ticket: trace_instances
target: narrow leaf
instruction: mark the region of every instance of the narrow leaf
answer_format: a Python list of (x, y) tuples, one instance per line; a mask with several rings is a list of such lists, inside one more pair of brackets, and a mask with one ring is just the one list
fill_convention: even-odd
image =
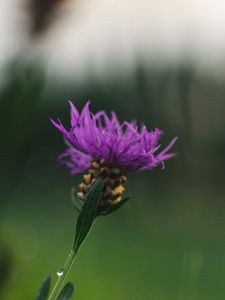
[(104, 216), (112, 213), (116, 211), (124, 205), (130, 198), (131, 197), (126, 197), (123, 199), (118, 203), (109, 207), (106, 211), (100, 213), (99, 215), (104, 215)]
[(68, 282), (64, 287), (59, 295), (56, 300), (68, 300), (72, 299), (72, 298), (74, 291), (74, 287), (72, 283), (70, 282)]
[(100, 179), (96, 181), (96, 182), (91, 188), (86, 197), (85, 201), (79, 214), (76, 226), (76, 233), (73, 248), (76, 253), (85, 238), (90, 230), (97, 213), (97, 208), (101, 198), (103, 190), (104, 184), (104, 180)]
[(39, 291), (38, 296), (34, 299), (37, 300), (46, 300), (48, 296), (49, 291), (51, 282), (51, 278), (52, 277), (48, 276), (43, 283)]

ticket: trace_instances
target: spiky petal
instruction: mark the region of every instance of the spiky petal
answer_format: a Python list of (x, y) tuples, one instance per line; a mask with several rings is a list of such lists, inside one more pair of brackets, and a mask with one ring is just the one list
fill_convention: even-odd
[(176, 142), (176, 138), (172, 139), (168, 146), (161, 151), (159, 151), (160, 146), (159, 141), (162, 135), (162, 131), (156, 129), (152, 131), (148, 131), (146, 127), (142, 126), (141, 130), (138, 129), (135, 121), (119, 123), (116, 115), (113, 111), (110, 118), (103, 110), (93, 115), (89, 109), (90, 102), (88, 101), (80, 114), (72, 102), (70, 102), (71, 114), (71, 129), (67, 131), (58, 118), (57, 122), (51, 120), (53, 124), (63, 135), (67, 148), (64, 153), (59, 156), (60, 162), (70, 169), (71, 174), (79, 173), (89, 169), (93, 161), (103, 159), (109, 166), (118, 167), (125, 174), (146, 169), (152, 169), (160, 165), (164, 167), (164, 161), (174, 156), (174, 153), (167, 153)]

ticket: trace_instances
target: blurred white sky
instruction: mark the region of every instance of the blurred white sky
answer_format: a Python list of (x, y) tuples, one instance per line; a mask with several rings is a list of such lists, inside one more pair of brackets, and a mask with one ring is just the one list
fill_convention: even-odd
[(26, 57), (44, 57), (48, 63), (48, 70), (53, 71), (59, 70), (63, 74), (69, 72), (78, 77), (91, 69), (99, 72), (116, 69), (122, 65), (126, 69), (132, 68), (137, 58), (144, 57), (146, 61), (171, 62), (181, 61), (184, 57), (192, 57), (200, 68), (207, 67), (211, 69), (223, 71), (225, 64), (225, 0), (172, 0), (168, 1), (154, 0), (71, 0), (63, 10), (63, 14), (49, 29), (47, 33), (31, 44), (28, 39), (28, 19), (24, 11), (24, 0), (9, 0), (0, 2), (0, 67), (4, 66), (8, 60), (22, 51), (26, 53)]

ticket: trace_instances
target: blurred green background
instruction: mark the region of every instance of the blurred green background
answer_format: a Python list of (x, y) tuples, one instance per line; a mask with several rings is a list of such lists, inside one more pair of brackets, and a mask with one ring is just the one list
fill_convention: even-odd
[[(91, 68), (83, 80), (67, 79), (59, 71), (56, 77), (48, 75), (47, 67), (42, 60), (28, 61), (21, 53), (8, 61), (1, 77), (0, 100), (0, 119), (1, 141), (0, 172), (1, 191), (0, 202), (0, 299), (6, 300), (27, 299), (34, 299), (41, 283), (48, 274), (52, 274), (55, 281), (57, 269), (64, 264), (72, 240), (77, 214), (73, 209), (70, 197), (71, 187), (77, 185), (81, 180), (81, 175), (71, 176), (57, 164), (57, 155), (65, 149), (62, 139), (48, 120), (60, 116), (64, 123), (69, 124), (69, 113), (68, 100), (72, 100), (81, 109), (87, 99), (91, 99), (91, 107), (94, 112), (103, 109), (109, 112), (115, 110), (120, 120), (136, 118), (140, 125), (142, 121), (150, 128), (158, 127), (166, 131), (162, 143), (166, 144), (173, 136), (178, 136), (179, 140), (174, 148), (178, 154), (176, 158), (167, 162), (165, 170), (158, 169), (130, 175), (127, 186), (127, 192), (131, 197), (131, 201), (117, 213), (99, 219), (84, 245), (69, 277), (75, 284), (75, 299), (122, 300), (152, 299), (157, 300), (222, 300), (225, 296), (225, 190), (224, 186), (225, 140), (225, 81), (222, 75), (218, 76), (210, 72), (198, 72), (194, 62), (186, 59), (170, 64), (145, 63), (145, 60), (137, 57), (132, 72), (124, 71), (122, 66), (114, 74), (109, 72), (104, 80)], [(34, 39), (49, 28), (41, 18), (50, 13), (57, 1), (39, 10), (32, 1), (33, 21), (31, 28), (30, 39)]]

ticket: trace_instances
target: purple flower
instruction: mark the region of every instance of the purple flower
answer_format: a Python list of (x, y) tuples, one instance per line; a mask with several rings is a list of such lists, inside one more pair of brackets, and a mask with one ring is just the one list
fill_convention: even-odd
[(164, 168), (164, 161), (174, 156), (174, 153), (167, 153), (175, 143), (176, 138), (172, 139), (168, 146), (161, 151), (159, 151), (160, 146), (159, 141), (163, 133), (158, 129), (152, 131), (148, 131), (144, 124), (139, 131), (135, 121), (120, 123), (113, 111), (110, 118), (103, 110), (95, 114), (90, 112), (89, 107), (90, 103), (88, 100), (81, 113), (79, 113), (76, 107), (70, 102), (71, 110), (71, 126), (70, 130), (66, 130), (59, 120), (56, 122), (52, 120), (53, 125), (63, 134), (67, 148), (64, 153), (59, 156), (60, 162), (68, 168), (72, 174), (88, 171), (83, 177), (83, 181), (79, 186), (77, 197), (79, 200), (84, 201), (86, 195), (90, 188), (99, 177), (103, 178), (105, 183), (102, 197), (98, 209), (98, 214), (105, 214), (115, 210), (115, 206), (118, 207), (125, 202), (121, 197), (125, 189), (124, 185), (127, 179), (127, 174), (137, 171), (147, 169), (152, 169), (160, 165)]
[(71, 112), (71, 129), (67, 131), (58, 118), (58, 122), (51, 120), (54, 126), (61, 132), (64, 137), (67, 148), (64, 153), (59, 156), (60, 162), (70, 169), (71, 174), (79, 173), (89, 169), (92, 162), (97, 159), (104, 160), (108, 164), (117, 167), (126, 174), (137, 171), (147, 169), (152, 169), (160, 165), (164, 167), (164, 161), (174, 156), (174, 153), (167, 153), (175, 143), (176, 138), (172, 139), (168, 146), (161, 151), (159, 151), (160, 146), (159, 141), (163, 133), (158, 129), (149, 132), (144, 124), (139, 132), (135, 121), (119, 123), (116, 115), (113, 111), (110, 118), (103, 110), (95, 114), (90, 112), (89, 108), (90, 102), (88, 101), (80, 114), (74, 104), (70, 102)]

